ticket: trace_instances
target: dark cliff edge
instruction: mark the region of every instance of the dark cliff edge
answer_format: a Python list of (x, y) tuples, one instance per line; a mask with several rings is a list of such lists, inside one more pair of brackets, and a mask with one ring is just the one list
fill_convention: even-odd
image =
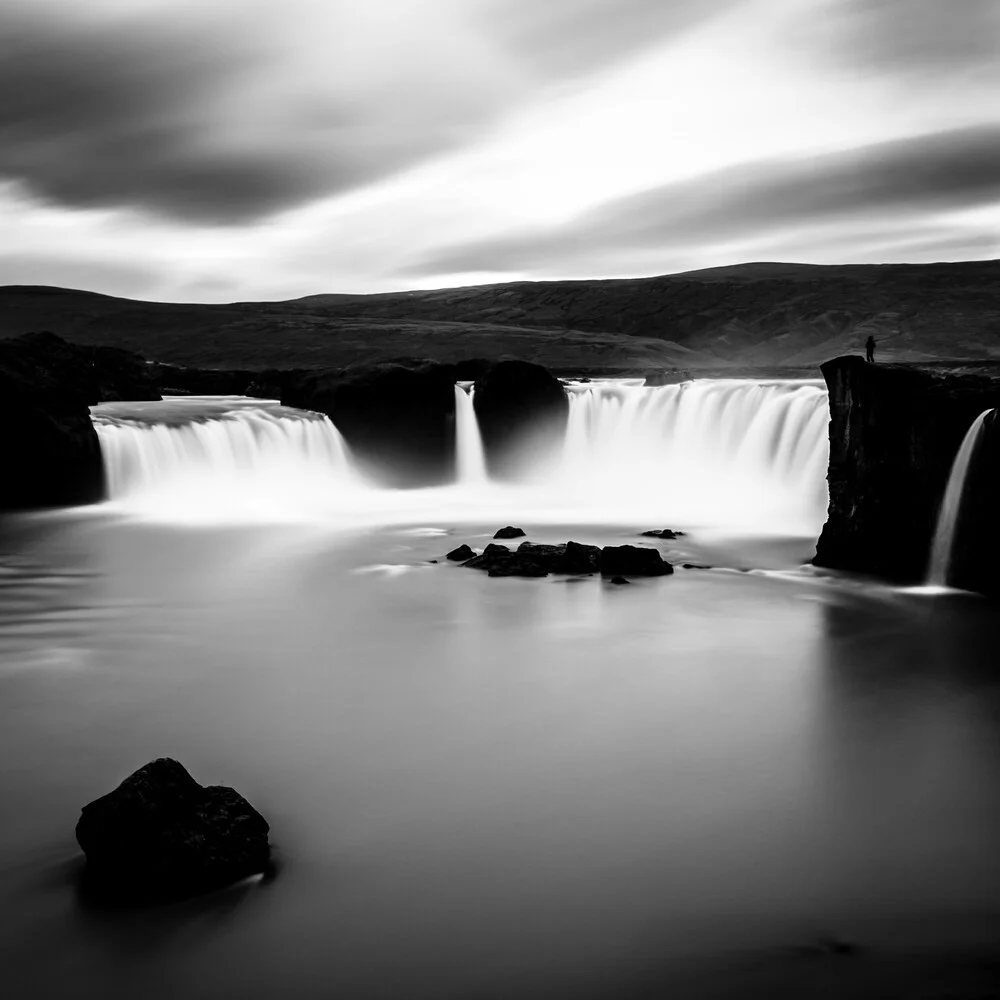
[[(974, 419), (985, 410), (1000, 405), (1000, 375), (948, 373), (897, 365), (870, 364), (856, 356), (840, 356), (820, 366), (830, 392), (829, 515), (817, 545), (815, 565), (880, 576), (896, 582), (921, 582), (925, 577), (938, 515), (954, 458)], [(996, 507), (983, 502), (1000, 456), (1000, 433), (985, 434), (966, 493), (951, 584), (992, 594), (1000, 593), (993, 561), (996, 554)]]
[(0, 342), (0, 512), (91, 503), (104, 497), (104, 478), (99, 442), (90, 418), (89, 406), (100, 402), (129, 399), (160, 399), (159, 391), (142, 357), (116, 348), (71, 345), (50, 332), (31, 333)]
[(474, 379), (491, 367), (489, 361), (469, 360), (447, 365), (421, 359), (399, 359), (389, 362), (303, 373), (281, 380), (281, 404), (324, 413), (335, 423), (363, 470), (376, 481), (396, 488), (446, 483), (454, 472), (455, 406), (455, 382)]
[(544, 367), (524, 361), (506, 360), (493, 366), (475, 381), (474, 407), (490, 472), (495, 478), (516, 479), (521, 471), (518, 467), (519, 456), (529, 452), (536, 461), (546, 458), (554, 459), (564, 440), (569, 406), (565, 390), (559, 380)]

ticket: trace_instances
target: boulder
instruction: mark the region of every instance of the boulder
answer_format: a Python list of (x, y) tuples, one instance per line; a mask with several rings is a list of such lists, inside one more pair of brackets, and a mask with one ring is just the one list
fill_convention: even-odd
[(581, 544), (573, 541), (561, 544), (551, 544), (524, 542), (517, 549), (518, 554), (531, 559), (544, 566), (549, 572), (572, 575), (577, 575), (597, 572), (599, 567), (600, 551), (598, 546)]
[(475, 381), (473, 401), (490, 473), (496, 479), (518, 479), (526, 473), (525, 459), (535, 463), (555, 458), (563, 444), (568, 413), (568, 401), (565, 389), (558, 379), (541, 366), (521, 361), (504, 361), (492, 367)]
[(663, 560), (658, 550), (652, 548), (628, 545), (606, 546), (601, 550), (600, 563), (600, 573), (605, 576), (659, 576), (672, 574), (673, 568), (671, 564)]
[(640, 535), (646, 537), (654, 537), (669, 540), (684, 536), (685, 532), (664, 528), (666, 529), (653, 529), (640, 532)]
[(631, 582), (626, 578), (622, 576), (613, 576), (609, 582), (614, 585), (627, 585)]
[(497, 530), (494, 535), (494, 539), (511, 539), (520, 537), (524, 537), (526, 533), (520, 528), (511, 526), (507, 526)]
[(463, 544), (447, 553), (446, 558), (449, 560), (463, 562), (474, 557), (476, 553), (468, 544)]
[(83, 807), (75, 835), (87, 859), (86, 875), (89, 888), (110, 896), (142, 899), (185, 896), (217, 888), (266, 870), (269, 862), (268, 824), (258, 812), (231, 787), (199, 785), (179, 762), (166, 757), (150, 762), (125, 779), (115, 790)]

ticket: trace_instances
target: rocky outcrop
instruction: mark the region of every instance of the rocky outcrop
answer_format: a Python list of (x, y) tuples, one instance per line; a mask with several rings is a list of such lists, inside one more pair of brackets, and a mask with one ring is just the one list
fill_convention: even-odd
[(488, 571), (489, 576), (544, 576), (550, 573), (569, 575), (584, 575), (598, 573), (607, 576), (626, 574), (633, 576), (664, 576), (673, 572), (673, 566), (664, 560), (656, 549), (626, 545), (603, 547), (579, 543), (571, 540), (566, 543), (542, 543), (522, 542), (516, 550), (490, 542), (482, 553), (464, 562), (464, 567)]
[(455, 405), (454, 382), (469, 379), (486, 368), (488, 363), (475, 361), (449, 365), (411, 360), (395, 362), (316, 372), (287, 381), (280, 398), (283, 404), (325, 413), (334, 422), (367, 473), (388, 486), (414, 486), (445, 482), (454, 475)]
[(673, 573), (673, 566), (664, 560), (657, 549), (642, 546), (623, 545), (619, 546), (606, 546), (601, 550), (600, 563), (600, 571), (603, 576), (659, 576)]
[(125, 779), (115, 790), (83, 807), (75, 835), (87, 858), (87, 887), (107, 895), (140, 899), (184, 896), (217, 888), (264, 871), (269, 863), (268, 822), (232, 787), (199, 785), (179, 762), (166, 757), (150, 762)]
[(0, 342), (0, 511), (83, 504), (101, 500), (105, 488), (99, 442), (90, 419), (89, 406), (100, 402), (129, 399), (160, 399), (160, 394), (142, 358), (117, 348), (73, 346), (51, 333), (40, 332)]
[[(1000, 405), (1000, 376), (960, 375), (905, 366), (869, 364), (857, 356), (844, 356), (825, 363), (821, 368), (829, 389), (831, 410), (828, 518), (816, 548), (815, 565), (873, 574), (905, 583), (924, 579), (939, 511), (953, 460), (971, 423), (985, 409)], [(956, 564), (955, 585), (984, 589), (982, 557), (969, 550)], [(970, 539), (996, 517), (994, 513), (963, 519), (963, 538)], [(984, 487), (970, 484), (971, 510), (979, 509)]]
[(563, 444), (568, 414), (568, 400), (562, 383), (543, 367), (523, 361), (504, 361), (492, 367), (475, 382), (474, 406), (490, 472), (495, 478), (517, 479), (524, 472), (523, 459), (528, 455), (534, 463), (557, 455)]

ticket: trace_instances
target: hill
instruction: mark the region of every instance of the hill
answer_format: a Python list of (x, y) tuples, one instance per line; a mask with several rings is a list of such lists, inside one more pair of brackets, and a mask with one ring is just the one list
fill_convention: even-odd
[(752, 263), (650, 278), (512, 283), (367, 295), (321, 294), (284, 302), (243, 302), (214, 305), (141, 302), (87, 292), (38, 286), (0, 286), (0, 338), (45, 328), (78, 343), (125, 347), (164, 362), (219, 367), (321, 367), (402, 356), (419, 356), (451, 361), (474, 357), (519, 357), (562, 370), (678, 367), (692, 369), (811, 367), (830, 357), (859, 351), (869, 333), (879, 342), (879, 359), (908, 362), (1000, 359), (1000, 260), (918, 265), (819, 265)]

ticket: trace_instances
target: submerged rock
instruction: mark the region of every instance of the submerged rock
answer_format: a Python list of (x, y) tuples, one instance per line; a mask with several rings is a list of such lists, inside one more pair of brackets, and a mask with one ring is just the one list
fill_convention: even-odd
[(646, 537), (654, 537), (668, 540), (685, 536), (685, 532), (665, 528), (663, 529), (653, 529), (640, 532), (640, 535)]
[(622, 576), (615, 576), (610, 579), (609, 583), (616, 585), (627, 585), (631, 582), (626, 578)]
[(671, 564), (663, 560), (658, 550), (652, 548), (628, 545), (606, 546), (601, 550), (600, 573), (605, 576), (661, 576), (673, 573), (673, 568)]
[(493, 537), (496, 539), (511, 539), (526, 536), (524, 530), (518, 527), (507, 526), (498, 530)]
[(111, 792), (83, 807), (75, 835), (87, 859), (87, 877), (90, 887), (109, 896), (143, 899), (186, 896), (216, 888), (265, 871), (269, 862), (268, 823), (237, 791), (225, 786), (200, 786), (178, 761), (160, 757), (136, 771)]
[(474, 557), (476, 552), (467, 544), (463, 544), (447, 553), (446, 558), (452, 561), (459, 561), (463, 562)]

